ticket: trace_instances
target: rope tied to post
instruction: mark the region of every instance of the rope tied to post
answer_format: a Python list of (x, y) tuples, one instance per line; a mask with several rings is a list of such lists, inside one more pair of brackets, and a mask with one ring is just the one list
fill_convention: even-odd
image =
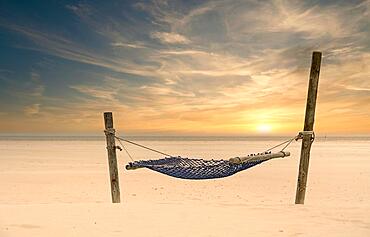
[(301, 139), (306, 135), (311, 135), (311, 137), (310, 141), (313, 142), (315, 138), (315, 134), (314, 131), (300, 131), (298, 134), (291, 138), (268, 149), (263, 152), (268, 152), (278, 147), (285, 145), (280, 151), (283, 152), (293, 141), (297, 141)]
[(106, 128), (104, 131), (105, 135), (111, 135), (109, 134), (115, 135), (115, 129), (113, 128)]
[(316, 136), (314, 131), (302, 131), (298, 133), (296, 141), (300, 139), (302, 139), (305, 137), (303, 136), (310, 135), (311, 135), (310, 139), (311, 143), (314, 141)]

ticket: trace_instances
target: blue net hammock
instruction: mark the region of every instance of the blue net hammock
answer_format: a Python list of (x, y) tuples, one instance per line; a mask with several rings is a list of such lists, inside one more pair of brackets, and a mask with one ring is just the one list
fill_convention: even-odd
[(207, 179), (213, 179), (226, 177), (247, 169), (266, 161), (267, 160), (257, 160), (249, 161), (238, 164), (233, 163), (228, 160), (212, 160), (194, 159), (178, 157), (171, 157), (155, 160), (143, 160), (131, 162), (125, 168), (129, 170), (140, 168), (147, 168), (151, 170), (159, 172), (163, 174), (178, 178), (185, 179), (192, 179), (196, 180)]

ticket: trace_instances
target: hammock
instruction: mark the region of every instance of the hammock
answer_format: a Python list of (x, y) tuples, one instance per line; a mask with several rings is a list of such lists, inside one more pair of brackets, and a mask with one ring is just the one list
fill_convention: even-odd
[(213, 179), (226, 177), (247, 169), (266, 161), (275, 158), (282, 158), (290, 155), (290, 153), (288, 152), (281, 151), (277, 153), (266, 152), (256, 155), (252, 154), (245, 157), (237, 157), (226, 160), (214, 160), (194, 159), (178, 157), (171, 157), (155, 160), (143, 160), (131, 162), (126, 166), (126, 170), (132, 170), (140, 168), (147, 168), (173, 177), (185, 179), (193, 179), (197, 180), (204, 179)]
[[(300, 139), (303, 135), (301, 131), (298, 135), (264, 151), (266, 152), (255, 154), (251, 154), (247, 156), (230, 158), (229, 160), (210, 160), (186, 158), (173, 156), (134, 142), (115, 136), (114, 137), (118, 140), (122, 147), (116, 146), (115, 147), (120, 150), (123, 148), (132, 161), (126, 167), (127, 170), (134, 170), (140, 168), (147, 168), (154, 171), (177, 178), (198, 180), (205, 179), (213, 179), (227, 177), (262, 163), (270, 159), (279, 158), (290, 156), (290, 152), (285, 152), (284, 149), (292, 143), (292, 141)], [(123, 141), (160, 154), (166, 156), (165, 158), (154, 160), (145, 160), (135, 161), (130, 154), (121, 141)], [(285, 145), (279, 152), (273, 153), (270, 151), (283, 145)]]

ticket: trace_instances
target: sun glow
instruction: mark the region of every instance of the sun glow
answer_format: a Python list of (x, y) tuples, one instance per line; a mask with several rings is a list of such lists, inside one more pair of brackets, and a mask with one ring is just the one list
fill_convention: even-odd
[(268, 124), (259, 124), (256, 126), (256, 130), (260, 133), (270, 133), (272, 129), (272, 126)]

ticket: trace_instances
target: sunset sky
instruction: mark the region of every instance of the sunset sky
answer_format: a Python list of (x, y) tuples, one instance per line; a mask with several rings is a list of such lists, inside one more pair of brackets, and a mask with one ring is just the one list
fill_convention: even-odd
[(0, 133), (23, 133), (100, 134), (103, 129), (103, 111), (114, 111), (115, 128), (122, 134), (177, 135), (227, 135), (294, 134), (302, 129), (312, 51), (322, 51), (323, 55), (315, 127), (316, 132), (321, 135), (341, 134), (346, 135), (370, 135), (370, 1), (259, 1), (255, 0), (215, 1), (2, 1), (0, 3)]

